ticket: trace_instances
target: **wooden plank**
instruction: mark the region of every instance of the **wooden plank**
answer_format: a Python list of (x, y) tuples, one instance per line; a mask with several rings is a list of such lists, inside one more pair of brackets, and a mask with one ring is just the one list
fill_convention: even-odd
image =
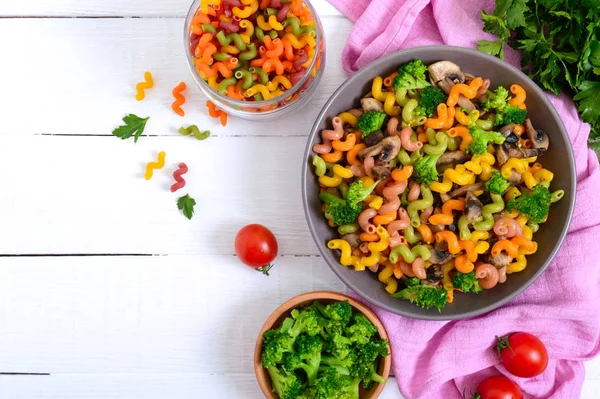
[[(119, 16), (152, 17), (185, 17), (193, 0), (148, 1), (138, 0), (132, 0), (125, 2), (118, 0), (108, 0), (101, 2), (93, 0), (78, 1), (74, 0), (57, 0), (50, 2), (43, 0), (31, 0), (27, 1), (13, 1), (5, 2), (0, 10), (0, 16), (75, 16), (81, 17), (90, 16)], [(319, 16), (323, 17), (330, 16), (341, 16), (341, 13), (325, 0), (311, 0)]]
[[(16, 377), (6, 377), (0, 376), (0, 396), (15, 399), (28, 399), (35, 398), (56, 399), (74, 398), (81, 399), (100, 399), (113, 398), (136, 399), (169, 399), (228, 398), (259, 399), (264, 398), (253, 375), (187, 374), (129, 375), (56, 375), (41, 377), (20, 376)], [(395, 379), (391, 377), (379, 399), (402, 399), (397, 387)]]
[(157, 257), (30, 257), (4, 258), (0, 270), (0, 372), (126, 374), (152, 374), (195, 373), (235, 375), (253, 373), (252, 362), (256, 337), (264, 321), (275, 308), (291, 297), (308, 291), (329, 290), (344, 292), (346, 288), (319, 257), (279, 257), (269, 278), (243, 265), (233, 256), (163, 256)]
[[(6, 149), (0, 161), (0, 167), (4, 189), (0, 191), (0, 254), (125, 253), (178, 254), (233, 254), (233, 240), (238, 229), (249, 223), (262, 223), (272, 229), (279, 241), (280, 255), (318, 254), (307, 228), (301, 202), (300, 169), (306, 142), (305, 137), (212, 137), (202, 142), (189, 137), (142, 137), (137, 144), (114, 137), (66, 136), (0, 136), (0, 148)], [(176, 206), (176, 199), (188, 193), (197, 200), (196, 214), (191, 221), (182, 216)], [(190, 170), (185, 176), (188, 185), (176, 193), (170, 193), (169, 188), (174, 181), (172, 175), (180, 162), (185, 162)], [(143, 179), (146, 163), (155, 160), (160, 150), (166, 151), (166, 166), (149, 181)]]
[[(0, 41), (0, 52), (5, 60), (14, 60), (0, 64), (0, 87), (4, 95), (0, 96), (0, 108), (3, 122), (0, 126), (0, 135), (50, 133), (73, 134), (108, 135), (128, 112), (152, 117), (153, 121), (148, 133), (162, 135), (177, 135), (177, 129), (183, 124), (197, 124), (201, 127), (233, 135), (307, 135), (323, 104), (346, 78), (341, 67), (341, 51), (351, 27), (349, 20), (338, 18), (326, 18), (323, 22), (327, 33), (327, 64), (325, 73), (315, 97), (303, 111), (267, 122), (253, 123), (231, 117), (227, 128), (222, 128), (216, 120), (209, 117), (205, 105), (206, 97), (194, 83), (185, 58), (182, 34), (183, 19), (37, 19), (34, 24), (28, 19), (0, 19), (0, 31), (11, 32), (11, 40)], [(187, 102), (183, 107), (187, 115), (183, 119), (170, 110), (173, 99), (171, 91), (181, 80), (187, 83)], [(138, 102), (134, 99), (136, 83), (141, 80), (146, 69), (154, 74), (155, 87), (148, 91), (145, 101)]]

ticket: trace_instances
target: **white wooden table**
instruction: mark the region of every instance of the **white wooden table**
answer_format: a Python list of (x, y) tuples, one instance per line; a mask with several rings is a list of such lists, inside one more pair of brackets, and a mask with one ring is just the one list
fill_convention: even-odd
[[(89, 399), (262, 398), (253, 374), (252, 355), (256, 335), (265, 319), (278, 304), (295, 295), (312, 290), (347, 290), (323, 262), (308, 233), (301, 206), (299, 176), (307, 133), (322, 104), (345, 79), (340, 62), (341, 51), (352, 24), (323, 0), (315, 1), (327, 35), (327, 69), (316, 97), (302, 113), (265, 123), (250, 123), (232, 118), (225, 129), (207, 115), (204, 95), (194, 86), (184, 58), (182, 27), (190, 0), (0, 0), (0, 268), (0, 399), (50, 398)], [(269, 279), (243, 266), (233, 255), (233, 239), (238, 229), (251, 221), (270, 226), (279, 240), (281, 254)], [(198, 202), (192, 222), (181, 216), (168, 189), (175, 166), (184, 160), (189, 167), (186, 189)], [(150, 117), (145, 136), (135, 145), (110, 135), (127, 112)], [(171, 90), (180, 80), (188, 83), (185, 119), (171, 112)], [(584, 397), (594, 398), (600, 389), (600, 361), (588, 362)], [(143, 180), (144, 165), (162, 149), (167, 152), (167, 166), (150, 181)], [(212, 130), (211, 138), (202, 142), (177, 135), (176, 128), (193, 123)], [(134, 87), (147, 69), (154, 74), (155, 86), (141, 103), (134, 101)], [(401, 398), (393, 379), (387, 386), (381, 398)]]

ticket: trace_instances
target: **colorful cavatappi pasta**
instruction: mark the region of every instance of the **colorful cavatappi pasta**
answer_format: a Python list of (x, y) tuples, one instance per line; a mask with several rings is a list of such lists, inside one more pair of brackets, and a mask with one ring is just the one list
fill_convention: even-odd
[(203, 79), (216, 91), (233, 99), (244, 101), (258, 101), (269, 100), (279, 96), (302, 80), (305, 76), (310, 75), (305, 84), (307, 88), (321, 66), (322, 48), (317, 48), (317, 39), (316, 24), (309, 7), (301, 0), (286, 1), (274, 0), (210, 0), (202, 3), (191, 22), (189, 37), (189, 50), (195, 68)]
[(319, 196), (328, 225), (337, 228), (340, 238), (328, 241), (328, 248), (341, 251), (340, 263), (360, 271), (367, 269), (378, 273), (377, 277), (393, 297), (409, 300), (426, 309), (435, 307), (441, 310), (445, 304), (454, 300), (456, 291), (477, 293), (505, 282), (508, 274), (520, 272), (527, 267), (527, 256), (538, 250), (532, 235), (548, 217), (550, 205), (563, 197), (564, 190), (549, 191), (554, 174), (537, 161), (549, 148), (549, 137), (540, 129), (535, 129), (527, 115), (526, 92), (516, 84), (507, 89), (501, 86), (492, 91), (489, 80), (464, 73), (457, 64), (447, 61), (438, 62), (426, 67), (419, 59), (401, 66), (393, 75), (373, 79), (370, 93), (360, 100), (361, 107), (345, 111), (332, 119), (332, 128), (321, 131), (321, 142), (313, 146), (314, 155), (311, 161), (321, 189)]

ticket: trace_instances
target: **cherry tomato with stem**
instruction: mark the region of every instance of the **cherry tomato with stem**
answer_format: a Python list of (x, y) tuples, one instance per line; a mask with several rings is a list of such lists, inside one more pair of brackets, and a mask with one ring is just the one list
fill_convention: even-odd
[(485, 379), (478, 385), (477, 392), (471, 399), (523, 399), (523, 395), (521, 390), (517, 384), (504, 376), (492, 376)]
[(529, 378), (540, 375), (546, 368), (548, 364), (548, 353), (546, 348), (542, 341), (534, 335), (524, 332), (517, 332), (506, 337), (500, 338), (496, 337), (498, 341), (496, 348), (503, 364), (508, 372), (518, 377)]
[(277, 241), (274, 235), (269, 229), (262, 225), (258, 224), (251, 224), (242, 228), (237, 234), (235, 240), (235, 250), (236, 254), (241, 261), (248, 266), (268, 276), (270, 270), (273, 266), (272, 261), (277, 257), (278, 247)]

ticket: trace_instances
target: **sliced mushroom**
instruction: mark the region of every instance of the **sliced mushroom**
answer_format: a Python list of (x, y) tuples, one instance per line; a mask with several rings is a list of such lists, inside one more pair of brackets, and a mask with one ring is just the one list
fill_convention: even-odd
[(440, 249), (435, 249), (431, 250), (431, 256), (428, 261), (432, 263), (433, 264), (443, 264), (449, 261), (452, 257), (452, 255), (448, 251)]
[(441, 61), (431, 64), (428, 68), (429, 73), (431, 78), (434, 83), (437, 83), (443, 80), (448, 76), (452, 82), (457, 83), (463, 83), (465, 80), (465, 76), (458, 65), (450, 61)]
[(351, 233), (343, 235), (340, 238), (348, 242), (353, 250), (359, 247), (361, 243), (361, 241), (358, 233)]
[(451, 164), (455, 165), (466, 162), (471, 159), (471, 156), (459, 150), (455, 150), (457, 151), (452, 151), (446, 152), (438, 159), (436, 165)]
[(365, 112), (370, 111), (376, 111), (383, 112), (383, 105), (381, 102), (374, 98), (364, 98), (362, 99), (361, 100), (361, 105), (363, 109)]
[(511, 183), (513, 184), (517, 184), (521, 181), (522, 175), (514, 170), (512, 170), (511, 175), (507, 180)]
[(465, 195), (469, 192), (474, 191), (481, 190), (484, 188), (482, 183), (478, 183), (474, 184), (462, 186), (454, 190), (448, 194), (449, 198), (453, 198), (458, 197)]
[(519, 136), (518, 136), (513, 132), (514, 133), (510, 133), (506, 138), (505, 143), (514, 144), (516, 144), (519, 140)]
[(541, 155), (546, 151), (542, 148), (529, 148), (527, 149), (518, 147), (514, 144), (504, 143), (503, 146), (507, 152), (508, 158), (519, 158), (517, 159), (533, 157)]
[(507, 162), (509, 157), (508, 154), (503, 145), (497, 145), (496, 148), (496, 159), (498, 162), (500, 166), (501, 166)]
[(513, 133), (515, 125), (513, 122), (502, 127), (499, 131), (502, 135), (502, 136), (507, 137), (511, 134)]
[(388, 178), (391, 174), (390, 170), (387, 167), (379, 165), (381, 166), (374, 166), (372, 170), (372, 174), (379, 180), (383, 180)]
[(444, 276), (443, 275), (442, 265), (432, 265), (426, 269), (427, 278), (428, 280), (437, 281), (441, 280)]
[(465, 215), (468, 222), (470, 223), (478, 219), (482, 216), (482, 211), (483, 205), (481, 202), (473, 192), (474, 191), (467, 191), (465, 199)]
[(549, 139), (543, 130), (534, 128), (529, 118), (525, 119), (525, 124), (527, 131), (529, 137), (532, 142), (533, 149), (540, 149), (547, 150), (549, 147)]
[(381, 131), (376, 131), (371, 133), (364, 139), (364, 143), (369, 147), (377, 144), (382, 140), (385, 138), (385, 134)]
[(504, 253), (500, 253), (500, 254), (496, 256), (488, 255), (487, 259), (487, 263), (488, 263), (499, 269), (508, 266), (512, 260), (512, 258), (508, 255)]
[(388, 136), (375, 145), (367, 148), (361, 151), (358, 155), (361, 159), (363, 159), (370, 156), (374, 157), (378, 155), (381, 162), (387, 162), (396, 157), (398, 154), (401, 147), (401, 142), (399, 136)]

